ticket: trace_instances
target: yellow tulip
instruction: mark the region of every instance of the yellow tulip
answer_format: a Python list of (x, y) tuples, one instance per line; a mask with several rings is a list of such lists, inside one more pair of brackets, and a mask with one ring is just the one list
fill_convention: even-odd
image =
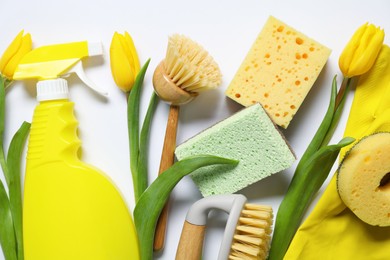
[(126, 31), (123, 35), (115, 32), (113, 36), (110, 48), (110, 59), (111, 71), (115, 82), (119, 88), (125, 92), (129, 92), (132, 88), (135, 81), (136, 77), (140, 70), (140, 64), (138, 56), (132, 38)]
[(362, 26), (356, 31), (347, 45), (343, 51), (339, 59), (339, 66), (345, 78), (350, 78), (356, 76), (361, 75), (367, 72), (373, 65), (382, 47), (384, 39), (384, 31), (378, 27), (374, 27), (376, 26), (367, 23)]
[(31, 51), (32, 47), (32, 43), (31, 36), (29, 33), (23, 36), (24, 32), (23, 29), (15, 38), (9, 46), (5, 51), (0, 60), (0, 70), (1, 74), (7, 78), (8, 80), (12, 80), (15, 70), (18, 64), (25, 54)]

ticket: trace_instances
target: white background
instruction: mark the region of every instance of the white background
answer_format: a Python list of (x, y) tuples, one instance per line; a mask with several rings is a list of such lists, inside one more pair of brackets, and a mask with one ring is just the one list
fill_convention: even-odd
[[(85, 61), (86, 72), (92, 80), (110, 93), (106, 100), (99, 98), (75, 77), (70, 78), (70, 99), (75, 102), (76, 116), (79, 121), (79, 135), (83, 143), (83, 160), (100, 168), (112, 178), (125, 197), (130, 209), (134, 207), (129, 161), (125, 96), (115, 85), (112, 79), (109, 66), (109, 46), (114, 30), (122, 33), (125, 29), (132, 35), (142, 64), (150, 57), (151, 61), (145, 80), (142, 102), (142, 113), (144, 114), (152, 89), (151, 79), (154, 68), (165, 55), (168, 36), (175, 33), (185, 34), (205, 47), (218, 63), (223, 74), (223, 83), (219, 89), (201, 95), (196, 100), (181, 109), (177, 142), (181, 142), (239, 110), (241, 106), (226, 98), (224, 92), (246, 54), (270, 14), (325, 45), (333, 50), (328, 62), (288, 129), (283, 131), (299, 159), (321, 121), (327, 106), (332, 78), (337, 73), (341, 81), (337, 58), (355, 30), (365, 22), (371, 22), (390, 32), (390, 2), (385, 0), (359, 1), (355, 0), (341, 1), (330, 0), (322, 1), (282, 1), (278, 0), (218, 1), (207, 0), (187, 1), (171, 0), (159, 1), (92, 0), (88, 1), (72, 0), (64, 1), (42, 0), (31, 1), (2, 0), (0, 4), (1, 16), (0, 51), (2, 53), (21, 28), (32, 34), (34, 47), (51, 44), (84, 40), (102, 41), (105, 49), (104, 58)], [(202, 196), (187, 176), (177, 186), (173, 192), (165, 251), (155, 254), (155, 259), (174, 259), (176, 249), (187, 209)], [(5, 142), (7, 146), (13, 134), (24, 120), (31, 121), (33, 110), (36, 104), (33, 89), (36, 82), (30, 81), (26, 83), (17, 82), (7, 91), (6, 124)], [(251, 202), (272, 205), (276, 211), (287, 188), (296, 164), (289, 169), (257, 183), (241, 191)], [(153, 121), (150, 143), (150, 182), (157, 176), (169, 105), (160, 102)], [(204, 259), (216, 259), (226, 218), (225, 214), (213, 212), (210, 217), (204, 248)], [(341, 121), (332, 141), (337, 142), (342, 136), (352, 97), (351, 92)]]

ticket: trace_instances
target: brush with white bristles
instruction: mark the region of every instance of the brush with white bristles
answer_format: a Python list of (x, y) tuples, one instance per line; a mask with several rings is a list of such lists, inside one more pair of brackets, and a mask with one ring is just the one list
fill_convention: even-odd
[(266, 259), (268, 255), (272, 228), (273, 215), (272, 208), (269, 206), (251, 204), (247, 204), (245, 196), (237, 194), (231, 195), (217, 195), (204, 198), (193, 204), (188, 212), (183, 228), (176, 256), (176, 260), (196, 260), (201, 259), (204, 235), (208, 214), (211, 209), (220, 209), (230, 214), (227, 223), (218, 256), (218, 260), (259, 260)]
[[(220, 85), (222, 77), (218, 65), (214, 60), (202, 46), (185, 36), (176, 34), (170, 37), (168, 42), (168, 46), (165, 59), (157, 66), (153, 76), (153, 84), (155, 91), (160, 98), (170, 104), (170, 107), (165, 136), (159, 171), (160, 174), (169, 168), (174, 162), (174, 151), (176, 147), (176, 137), (180, 105), (186, 104), (195, 98), (201, 92), (218, 87)], [(166, 205), (161, 214), (156, 227), (154, 249), (159, 250), (163, 248), (167, 221), (167, 207)]]

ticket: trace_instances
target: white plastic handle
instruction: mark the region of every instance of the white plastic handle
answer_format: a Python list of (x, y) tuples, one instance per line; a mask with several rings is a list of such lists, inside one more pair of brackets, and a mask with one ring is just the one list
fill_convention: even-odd
[(224, 211), (228, 213), (229, 215), (226, 226), (219, 253), (218, 260), (224, 260), (228, 259), (233, 238), (240, 215), (245, 203), (246, 203), (247, 199), (244, 195), (238, 194), (232, 194), (228, 195), (216, 195), (207, 197), (200, 200), (194, 203), (189, 210), (186, 217), (186, 221), (191, 224), (199, 226), (205, 226), (207, 221), (208, 214), (211, 209), (219, 209)]
[(80, 60), (76, 65), (71, 68), (66, 74), (75, 73), (84, 83), (86, 85), (100, 95), (104, 96), (108, 96), (108, 93), (104, 90), (98, 87), (97, 86), (96, 84), (87, 77), (82, 66), (82, 62)]

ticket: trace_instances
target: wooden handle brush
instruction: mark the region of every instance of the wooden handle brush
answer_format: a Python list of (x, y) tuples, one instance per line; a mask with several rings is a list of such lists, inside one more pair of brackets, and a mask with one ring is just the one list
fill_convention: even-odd
[(243, 260), (241, 259), (255, 260), (266, 259), (268, 255), (272, 228), (273, 214), (271, 206), (266, 206), (251, 204), (247, 204), (245, 196), (238, 194), (233, 195), (217, 195), (204, 198), (193, 204), (188, 213), (183, 228), (176, 256), (176, 260), (197, 260), (201, 259), (204, 235), (208, 214), (211, 209), (220, 209), (230, 214), (229, 215), (223, 238), (219, 252), (218, 260)]
[[(153, 76), (153, 85), (156, 92), (159, 97), (170, 104), (170, 108), (160, 165), (159, 174), (160, 174), (170, 167), (174, 162), (174, 151), (176, 147), (176, 137), (179, 113), (179, 106), (189, 102), (201, 92), (210, 89), (216, 88), (221, 82), (221, 74), (218, 66), (211, 56), (198, 44), (185, 36), (179, 35), (174, 35), (169, 38), (167, 51), (165, 59), (157, 66)], [(165, 237), (168, 209), (166, 205), (161, 214), (156, 227), (154, 249), (159, 250), (163, 248)]]

